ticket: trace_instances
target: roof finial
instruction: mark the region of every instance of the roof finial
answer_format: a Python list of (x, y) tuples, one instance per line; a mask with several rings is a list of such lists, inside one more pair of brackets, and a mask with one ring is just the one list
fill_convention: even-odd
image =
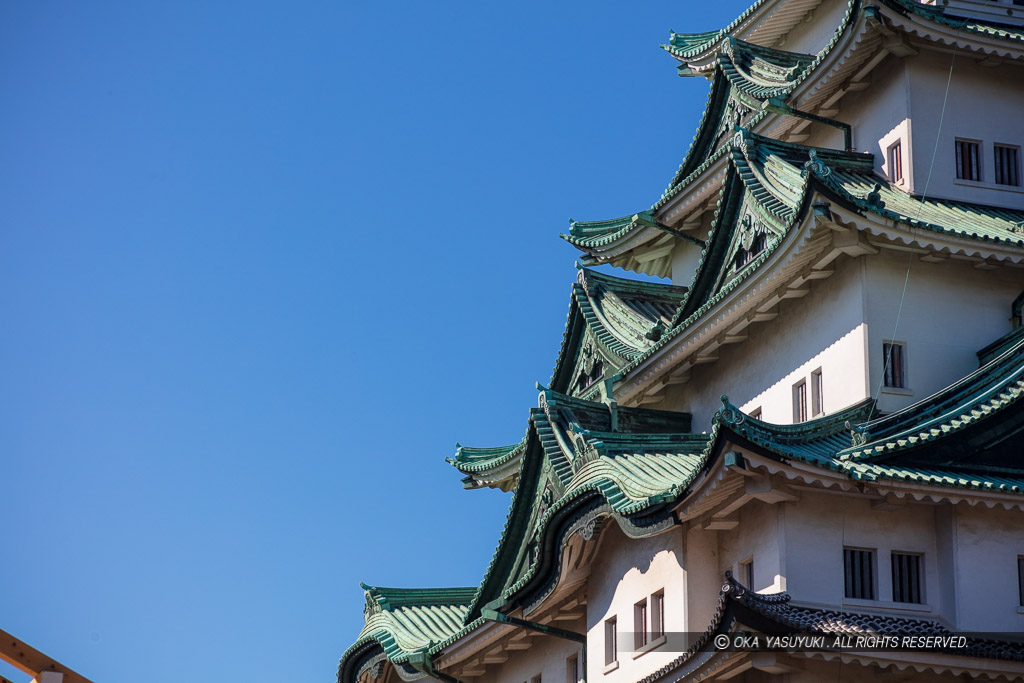
[(881, 183), (875, 183), (873, 190), (866, 195), (863, 199), (868, 205), (882, 210), (885, 206), (885, 202), (881, 198), (880, 190), (881, 188)]

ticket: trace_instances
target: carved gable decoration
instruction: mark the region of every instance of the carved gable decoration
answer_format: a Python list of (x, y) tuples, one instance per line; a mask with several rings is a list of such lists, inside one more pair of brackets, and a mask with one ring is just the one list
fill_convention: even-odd
[(612, 375), (624, 362), (608, 353), (597, 342), (588, 330), (584, 336), (576, 358), (567, 393), (574, 396), (581, 397), (593, 396), (600, 391), (600, 381)]
[(712, 152), (719, 148), (731, 138), (738, 128), (745, 127), (752, 117), (754, 112), (751, 108), (734, 97), (730, 97), (723, 111), (712, 148)]
[(719, 280), (715, 290), (719, 290), (741, 273), (769, 247), (773, 240), (777, 239), (779, 231), (753, 201), (749, 201), (749, 196), (737, 214), (738, 218), (733, 229), (730, 244), (721, 267)]

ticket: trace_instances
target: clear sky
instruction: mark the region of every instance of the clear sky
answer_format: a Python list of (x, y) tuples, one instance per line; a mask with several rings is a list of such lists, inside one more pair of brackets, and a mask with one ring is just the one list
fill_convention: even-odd
[[(6, 532), (0, 554), (0, 627), (100, 683), (207, 681), (334, 681), (338, 659), (363, 624), (360, 581), (385, 586), (477, 585), (492, 554), (510, 501), (507, 493), (462, 490), (459, 474), (444, 462), (456, 444), (498, 446), (521, 439), (537, 381), (548, 383), (564, 327), (577, 252), (558, 238), (570, 217), (594, 221), (637, 212), (657, 200), (685, 154), (705, 103), (707, 82), (676, 77), (674, 60), (658, 48), (671, 30), (702, 31), (723, 27), (746, 7), (748, 0), (612, 2), (105, 2), (0, 2), (0, 471)], [(14, 683), (29, 677), (0, 666)]]

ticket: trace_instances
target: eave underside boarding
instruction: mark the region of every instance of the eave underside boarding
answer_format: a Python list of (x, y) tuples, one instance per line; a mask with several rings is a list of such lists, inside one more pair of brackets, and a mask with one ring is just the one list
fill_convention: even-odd
[[(711, 678), (732, 678), (751, 668), (772, 675), (797, 673), (807, 658), (838, 659), (848, 653), (853, 656), (847, 661), (883, 670), (904, 670), (910, 668), (922, 673), (945, 674), (952, 680), (986, 674), (994, 678), (1005, 677), (1012, 680), (1024, 673), (1024, 644), (1015, 641), (967, 638), (963, 646), (948, 649), (914, 646), (855, 647), (858, 636), (878, 640), (885, 636), (901, 644), (903, 638), (952, 637), (956, 635), (935, 620), (865, 614), (846, 610), (840, 611), (796, 606), (788, 593), (763, 594), (755, 592), (742, 585), (727, 572), (709, 627), (678, 657), (639, 683), (664, 683)], [(803, 652), (784, 647), (758, 651), (736, 644), (739, 630), (748, 638), (761, 635), (760, 643), (767, 643), (763, 636), (825, 636), (821, 650)], [(725, 647), (716, 647), (715, 636), (729, 635), (730, 644)]]
[(724, 343), (737, 343), (747, 338), (747, 325), (774, 317), (772, 309), (781, 299), (798, 298), (808, 292), (806, 282), (830, 276), (834, 267), (829, 265), (840, 254), (855, 256), (878, 252), (879, 247), (919, 250), (925, 259), (967, 258), (981, 269), (1004, 265), (1019, 266), (1024, 258), (1024, 212), (962, 202), (916, 198), (874, 174), (872, 156), (780, 142), (741, 130), (731, 142), (730, 165), (718, 199), (718, 208), (693, 281), (682, 301), (671, 328), (642, 356), (621, 367), (614, 390), (620, 401), (653, 401), (666, 384), (686, 381), (690, 367), (717, 359), (716, 349)]

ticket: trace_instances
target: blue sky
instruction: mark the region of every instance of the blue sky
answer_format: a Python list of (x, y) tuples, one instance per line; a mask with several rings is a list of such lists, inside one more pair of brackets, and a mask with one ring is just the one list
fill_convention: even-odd
[[(506, 493), (462, 490), (458, 474), (443, 462), (455, 444), (500, 445), (521, 439), (537, 381), (548, 382), (564, 328), (576, 251), (557, 238), (569, 219), (607, 219), (647, 208), (658, 198), (686, 151), (706, 100), (707, 82), (676, 77), (673, 60), (657, 47), (670, 32), (721, 28), (745, 8), (747, 0), (718, 2), (562, 3), (6, 2), (0, 10), (0, 250), (0, 466), (8, 524), (0, 567), (0, 627), (96, 681), (333, 681), (338, 659), (362, 625), (360, 582), (397, 586), (477, 585), (490, 558), (510, 501)], [(0, 666), (15, 683), (29, 678)]]

